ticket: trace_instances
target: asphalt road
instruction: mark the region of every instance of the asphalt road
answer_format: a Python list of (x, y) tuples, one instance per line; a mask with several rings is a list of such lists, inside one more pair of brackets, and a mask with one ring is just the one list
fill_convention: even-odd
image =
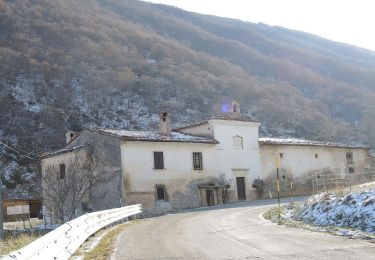
[(119, 236), (114, 254), (112, 258), (117, 260), (121, 259), (364, 259), (368, 260), (375, 259), (375, 244), (364, 241), (333, 236), (329, 234), (314, 232), (275, 224), (263, 219), (262, 215), (275, 200), (236, 203), (228, 206), (197, 210), (183, 213), (167, 215), (148, 219), (138, 224), (131, 225)]

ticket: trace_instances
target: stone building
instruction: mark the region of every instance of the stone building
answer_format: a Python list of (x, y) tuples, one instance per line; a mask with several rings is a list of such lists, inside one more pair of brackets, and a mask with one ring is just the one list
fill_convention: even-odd
[[(95, 160), (91, 172), (103, 178), (85, 194), (80, 206), (75, 211), (75, 215), (80, 215), (89, 209), (94, 211), (123, 206), (129, 204), (141, 203), (146, 213), (161, 213), (174, 210), (214, 205), (241, 200), (256, 199), (259, 195), (253, 187), (254, 180), (260, 178), (267, 184), (273, 183), (275, 176), (275, 159), (279, 157), (280, 167), (286, 175), (292, 174), (299, 194), (310, 192), (309, 183), (310, 173), (318, 169), (334, 168), (343, 173), (348, 172), (355, 174), (366, 168), (366, 158), (369, 157), (367, 148), (301, 140), (259, 138), (258, 133), (259, 123), (240, 114), (238, 104), (234, 104), (229, 113), (222, 114), (200, 123), (190, 125), (172, 130), (169, 114), (165, 112), (160, 113), (160, 130), (156, 132), (148, 131), (134, 131), (103, 129), (87, 129), (78, 134), (70, 132), (67, 136), (68, 144), (63, 150), (45, 154), (42, 160), (42, 173), (48, 174), (47, 168), (67, 169), (77, 161), (72, 159), (77, 158), (81, 161)], [(352, 163), (348, 163), (350, 152)], [(45, 185), (43, 189), (50, 189)]]

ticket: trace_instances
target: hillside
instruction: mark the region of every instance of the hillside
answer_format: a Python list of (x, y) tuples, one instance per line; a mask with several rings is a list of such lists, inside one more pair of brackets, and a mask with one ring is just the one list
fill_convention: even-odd
[(6, 173), (3, 178), (4, 184), (13, 195), (20, 196), (37, 191), (35, 172), (33, 158), (43, 151), (60, 148), (64, 145), (66, 129), (78, 130), (84, 127), (108, 127), (130, 129), (155, 128), (157, 120), (156, 113), (161, 110), (170, 111), (175, 126), (203, 119), (218, 111), (222, 103), (235, 99), (240, 101), (243, 113), (262, 122), (261, 133), (268, 136), (290, 136), (321, 140), (362, 143), (374, 146), (375, 142), (375, 53), (349, 45), (332, 42), (316, 36), (283, 28), (187, 12), (180, 9), (130, 0), (54, 0), (0, 0), (0, 98), (1, 116), (0, 141), (17, 150), (0, 146), (1, 161)]

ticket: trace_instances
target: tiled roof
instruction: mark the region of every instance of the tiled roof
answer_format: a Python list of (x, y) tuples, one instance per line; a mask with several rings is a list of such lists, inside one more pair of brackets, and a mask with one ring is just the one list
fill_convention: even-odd
[(311, 146), (323, 146), (328, 147), (349, 148), (368, 148), (360, 145), (351, 145), (332, 142), (317, 141), (311, 140), (302, 139), (286, 138), (259, 138), (259, 143), (265, 145), (290, 145)]
[(134, 131), (122, 130), (100, 129), (96, 129), (94, 130), (89, 130), (95, 132), (120, 138), (130, 141), (139, 141), (162, 142), (175, 142), (194, 143), (198, 143), (217, 144), (218, 142), (217, 140), (209, 138), (194, 136), (181, 133), (177, 132), (171, 132), (168, 136), (157, 132), (145, 131)]
[(220, 113), (222, 114), (218, 114), (212, 117), (211, 118), (211, 119), (222, 120), (238, 121), (251, 122), (255, 122), (259, 123), (258, 121), (254, 120), (251, 118), (247, 116), (236, 113)]

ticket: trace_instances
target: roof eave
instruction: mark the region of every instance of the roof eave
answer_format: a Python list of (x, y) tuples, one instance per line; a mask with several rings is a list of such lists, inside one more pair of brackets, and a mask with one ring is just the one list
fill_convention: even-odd
[(259, 144), (262, 145), (276, 145), (293, 146), (310, 146), (325, 147), (338, 148), (355, 149), (369, 149), (368, 147), (352, 146), (348, 146), (342, 145), (344, 146), (339, 145), (335, 145), (313, 144), (307, 144), (289, 143), (278, 143), (262, 141), (259, 141)]
[(145, 139), (139, 139), (131, 138), (127, 138), (123, 140), (126, 141), (130, 141), (137, 142), (135, 141), (142, 142), (161, 142), (168, 143), (166, 142), (173, 143), (189, 143), (206, 144), (217, 144), (221, 143), (216, 140), (204, 141), (200, 141), (182, 140), (163, 140)]

